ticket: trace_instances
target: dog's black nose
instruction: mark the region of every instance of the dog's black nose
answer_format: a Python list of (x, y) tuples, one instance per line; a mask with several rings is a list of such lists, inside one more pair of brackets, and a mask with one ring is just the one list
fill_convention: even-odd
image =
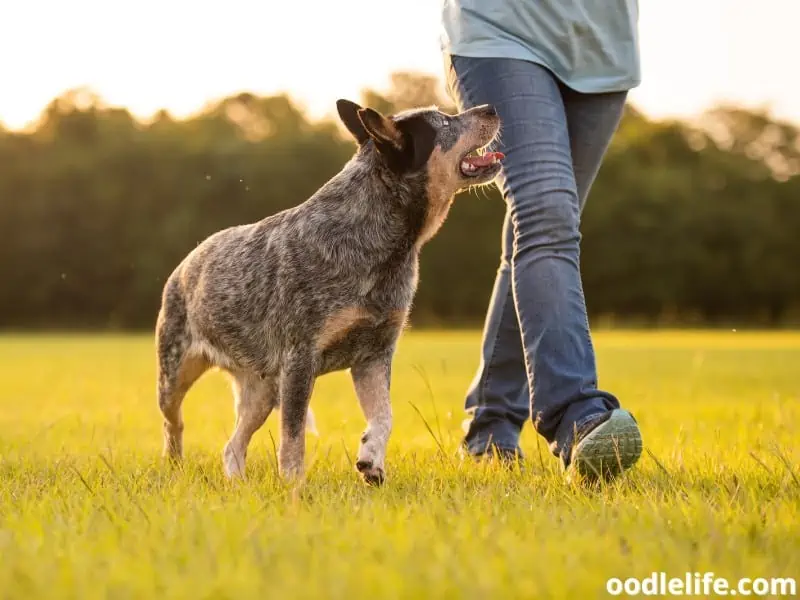
[(497, 116), (497, 112), (495, 107), (492, 105), (486, 105), (484, 109), (484, 113), (488, 116), (493, 117)]

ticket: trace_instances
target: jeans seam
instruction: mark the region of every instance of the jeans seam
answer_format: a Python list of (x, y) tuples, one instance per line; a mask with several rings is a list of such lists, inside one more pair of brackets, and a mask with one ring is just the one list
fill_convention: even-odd
[[(517, 255), (519, 232), (519, 226), (517, 217), (512, 211), (511, 218), (512, 226), (514, 234), (513, 239), (513, 246), (511, 255), (510, 276), (510, 292), (515, 305), (515, 310), (519, 324), (521, 340), (523, 362), (525, 366), (527, 384), (529, 393), (529, 418), (536, 429), (536, 423), (534, 412), (534, 406), (535, 398), (533, 390), (533, 367), (529, 363), (529, 358), (527, 350), (525, 346), (523, 327), (521, 321), (521, 317), (516, 307), (516, 299), (514, 299), (514, 289), (517, 284), (517, 279), (514, 267), (515, 258)], [(511, 210), (510, 207), (506, 210)]]

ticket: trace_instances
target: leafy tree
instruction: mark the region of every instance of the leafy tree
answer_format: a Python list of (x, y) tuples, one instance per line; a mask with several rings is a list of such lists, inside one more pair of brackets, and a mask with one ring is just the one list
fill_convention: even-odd
[[(241, 94), (216, 102), (188, 120), (177, 120), (163, 110), (147, 123), (136, 121), (126, 110), (108, 106), (90, 90), (74, 89), (51, 101), (31, 132), (0, 131), (0, 328), (152, 328), (164, 280), (185, 254), (210, 233), (228, 226), (255, 221), (305, 200), (349, 159), (356, 147), (336, 121), (311, 121), (290, 97)], [(583, 217), (582, 269), (591, 316), (650, 323), (782, 325), (800, 320), (800, 236), (800, 130), (765, 113), (720, 106), (694, 126), (676, 121), (654, 122), (629, 106), (596, 182)], [(496, 189), (486, 188), (459, 196), (444, 227), (423, 252), (419, 290), (412, 319), (417, 324), (481, 325), (499, 260), (504, 204)], [(360, 101), (387, 113), (430, 104), (455, 113), (437, 78), (411, 73), (396, 73), (386, 91), (365, 90)]]

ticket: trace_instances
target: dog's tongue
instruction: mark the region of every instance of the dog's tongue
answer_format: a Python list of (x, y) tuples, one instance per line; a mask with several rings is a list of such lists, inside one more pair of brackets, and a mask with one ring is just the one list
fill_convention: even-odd
[(470, 156), (465, 159), (468, 163), (475, 167), (485, 167), (490, 165), (505, 158), (504, 154), (500, 152), (486, 152), (485, 154), (476, 156)]

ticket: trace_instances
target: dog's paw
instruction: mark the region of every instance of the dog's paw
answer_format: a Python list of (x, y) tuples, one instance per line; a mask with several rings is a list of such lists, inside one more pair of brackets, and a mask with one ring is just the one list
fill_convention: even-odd
[(375, 486), (381, 486), (385, 480), (385, 473), (383, 468), (374, 465), (372, 461), (366, 460), (360, 460), (356, 462), (356, 468), (361, 474), (364, 480), (368, 485)]

